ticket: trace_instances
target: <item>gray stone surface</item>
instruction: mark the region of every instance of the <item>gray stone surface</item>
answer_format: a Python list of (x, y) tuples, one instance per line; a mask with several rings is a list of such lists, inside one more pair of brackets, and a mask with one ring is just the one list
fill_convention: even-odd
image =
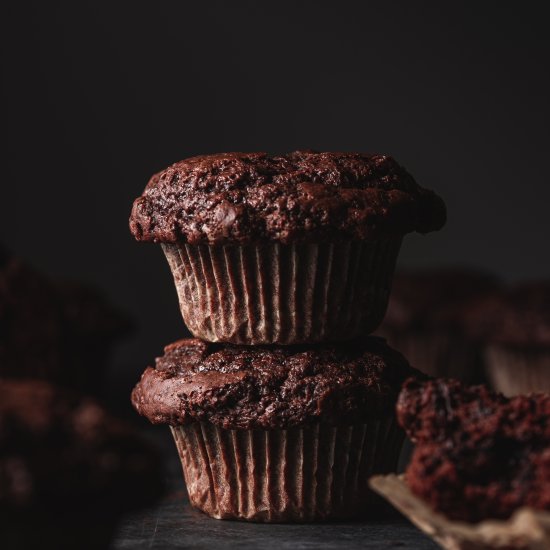
[(174, 479), (171, 484), (173, 489), (158, 507), (129, 517), (121, 524), (113, 547), (117, 550), (131, 550), (154, 549), (161, 550), (190, 549), (227, 549), (231, 548), (273, 550), (295, 549), (328, 550), (381, 549), (392, 548), (421, 550), (436, 549), (436, 545), (408, 522), (398, 519), (388, 521), (294, 525), (284, 524), (271, 525), (213, 520), (189, 506), (181, 481)]
[(120, 525), (112, 549), (117, 550), (143, 550), (147, 549), (164, 550), (189, 549), (204, 550), (230, 549), (249, 550), (253, 549), (270, 550), (330, 550), (387, 549), (392, 548), (416, 550), (435, 550), (439, 547), (396, 512), (393, 519), (384, 521), (312, 524), (262, 524), (214, 520), (191, 507), (188, 501), (179, 459), (169, 430), (158, 427), (143, 426), (143, 433), (161, 452), (165, 459), (167, 483), (167, 495), (155, 508), (138, 513), (126, 518)]

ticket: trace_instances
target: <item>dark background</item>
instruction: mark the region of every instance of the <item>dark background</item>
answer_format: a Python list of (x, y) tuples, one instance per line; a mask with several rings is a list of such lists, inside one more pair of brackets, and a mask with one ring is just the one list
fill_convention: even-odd
[(191, 155), (230, 150), (282, 152), (300, 148), (372, 151), (392, 154), (411, 171), (421, 185), (435, 189), (448, 203), (449, 222), (441, 233), (406, 238), (400, 259), (401, 265), (469, 264), (492, 270), (509, 280), (550, 276), (547, 237), (550, 229), (548, 172), (550, 87), (548, 18), (538, 3), (468, 2), (242, 2), (118, 2), (15, 2), (2, 16), (4, 130), (7, 140), (0, 195), (0, 238), (17, 253), (51, 276), (85, 280), (97, 285), (137, 319), (141, 330), (118, 350), (117, 368), (132, 368), (134, 379), (163, 346), (185, 333), (168, 267), (158, 245), (134, 243), (127, 225), (132, 200), (140, 194), (150, 175), (171, 163)]

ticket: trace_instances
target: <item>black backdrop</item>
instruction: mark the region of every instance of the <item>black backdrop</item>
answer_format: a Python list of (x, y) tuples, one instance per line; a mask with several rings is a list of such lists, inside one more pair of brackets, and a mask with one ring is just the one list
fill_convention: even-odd
[(0, 238), (19, 254), (52, 276), (87, 280), (103, 288), (115, 302), (136, 315), (141, 331), (121, 348), (117, 362), (139, 371), (169, 342), (185, 333), (168, 269), (159, 246), (134, 243), (126, 226), (131, 204), (152, 173), (185, 156), (227, 150), (263, 150), (279, 152), (302, 148), (388, 152), (405, 165), (422, 185), (435, 189), (448, 201), (449, 225), (439, 234), (406, 238), (400, 261), (402, 265), (471, 264), (495, 271), (510, 279), (550, 276), (547, 240), (550, 228), (548, 172), (550, 87), (548, 19), (540, 3), (468, 2), (259, 2), (182, 2), (17, 2), (5, 12), (2, 25), (4, 130), (9, 142), (3, 165), (0, 202)]

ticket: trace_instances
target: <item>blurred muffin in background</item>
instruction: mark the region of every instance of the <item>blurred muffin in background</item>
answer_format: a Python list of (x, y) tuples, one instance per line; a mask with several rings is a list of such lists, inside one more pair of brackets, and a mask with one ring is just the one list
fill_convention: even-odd
[(465, 325), (465, 316), (469, 308), (480, 299), (492, 293), (499, 288), (498, 280), (492, 275), (472, 269), (458, 267), (417, 270), (401, 270), (396, 273), (386, 316), (377, 334), (385, 337), (390, 345), (405, 355), (411, 365), (432, 376), (452, 377), (468, 381), (476, 381), (482, 378), (481, 352), (478, 344), (468, 335)]
[(111, 417), (90, 398), (83, 398), (69, 390), (59, 389), (42, 380), (0, 380), (0, 515), (2, 527), (2, 547), (9, 550), (43, 548), (80, 548), (99, 549), (106, 548), (121, 515), (139, 507), (151, 505), (162, 492), (162, 477), (158, 455), (123, 424)]
[(83, 284), (52, 281), (3, 249), (0, 249), (0, 377), (33, 378), (45, 379), (64, 385), (77, 388), (87, 393), (97, 393), (101, 390), (102, 378), (112, 346), (119, 339), (130, 332), (132, 325), (128, 318), (111, 306), (102, 295), (93, 288)]
[(535, 281), (515, 285), (505, 288), (477, 303), (468, 313), (468, 329), (472, 337), (485, 343), (485, 366), (488, 378), (493, 387), (507, 395), (535, 392), (550, 392), (550, 281)]

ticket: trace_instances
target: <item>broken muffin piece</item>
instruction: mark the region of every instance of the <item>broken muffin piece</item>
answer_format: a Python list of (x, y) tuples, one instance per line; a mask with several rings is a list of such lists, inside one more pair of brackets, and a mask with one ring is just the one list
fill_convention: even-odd
[(410, 379), (404, 385), (399, 397), (397, 407), (398, 420), (416, 446), (415, 450), (406, 471), (406, 480), (411, 490), (438, 511), (453, 519), (474, 522), (489, 518), (507, 518), (517, 509), (523, 506), (550, 511), (550, 396), (543, 394), (507, 398), (482, 386), (467, 386), (457, 381), (442, 379), (423, 381)]

